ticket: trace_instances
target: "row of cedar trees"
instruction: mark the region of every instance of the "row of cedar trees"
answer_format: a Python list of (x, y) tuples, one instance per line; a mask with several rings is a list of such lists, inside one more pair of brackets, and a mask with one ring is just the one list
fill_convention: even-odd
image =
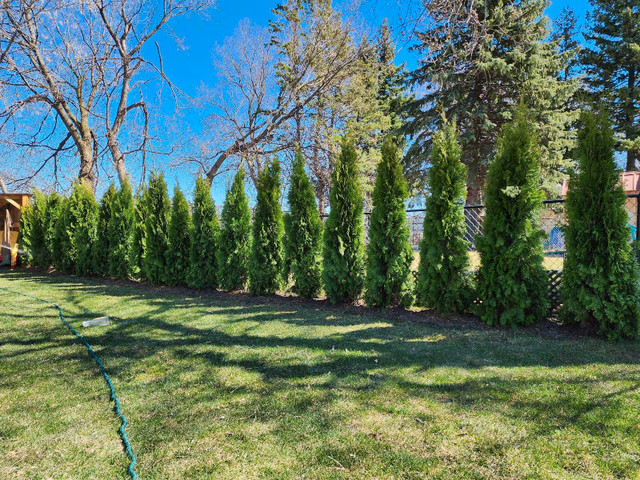
[[(333, 170), (329, 217), (323, 227), (301, 154), (295, 157), (288, 196), (289, 212), (284, 218), (280, 206), (280, 166), (275, 159), (259, 175), (253, 225), (244, 187), (244, 172), (239, 170), (226, 197), (220, 223), (207, 185), (201, 178), (196, 181), (192, 216), (182, 192), (176, 187), (171, 205), (162, 175), (153, 175), (136, 200), (126, 182), (118, 192), (111, 186), (98, 206), (89, 190), (78, 184), (69, 198), (37, 194), (34, 206), (23, 215), (23, 247), (30, 252), (33, 266), (54, 266), (62, 272), (144, 278), (155, 284), (184, 285), (248, 291), (261, 295), (277, 292), (291, 279), (295, 292), (304, 297), (317, 297), (323, 289), (331, 303), (352, 301), (364, 294), (366, 304), (377, 307), (422, 305), (443, 313), (474, 311), (489, 325), (530, 325), (548, 315), (548, 276), (543, 268), (542, 231), (538, 224), (543, 195), (540, 189), (540, 156), (535, 133), (526, 111), (518, 108), (511, 123), (504, 128), (486, 185), (486, 214), (482, 235), (477, 240), (482, 265), (475, 276), (469, 273), (464, 210), (466, 169), (462, 162), (455, 124), (445, 122), (435, 137), (429, 173), (429, 192), (416, 286), (410, 267), (413, 259), (405, 208), (408, 193), (402, 173), (400, 152), (390, 138), (384, 143), (373, 194), (368, 246), (364, 242), (363, 199), (359, 184), (356, 149), (346, 140)], [(567, 323), (588, 323), (610, 338), (637, 336), (640, 317), (637, 262), (633, 261), (622, 192), (614, 160), (614, 139), (606, 117), (588, 112), (583, 116), (578, 148), (579, 172), (572, 179), (566, 204), (567, 226), (565, 232), (567, 254), (563, 274), (561, 318)]]

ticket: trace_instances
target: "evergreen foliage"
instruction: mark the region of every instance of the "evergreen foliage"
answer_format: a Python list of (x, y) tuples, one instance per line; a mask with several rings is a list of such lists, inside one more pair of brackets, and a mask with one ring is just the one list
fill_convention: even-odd
[(139, 189), (136, 196), (134, 204), (134, 212), (132, 232), (132, 241), (130, 259), (131, 276), (142, 279), (146, 279), (145, 275), (144, 260), (146, 244), (146, 221), (148, 209), (149, 197), (147, 185), (143, 184)]
[(210, 187), (202, 177), (198, 177), (195, 185), (190, 246), (190, 268), (188, 280), (190, 286), (196, 288), (210, 287), (217, 288), (218, 284), (217, 265), (216, 254), (220, 240), (220, 226), (214, 203), (210, 193)]
[(529, 107), (540, 141), (543, 188), (551, 195), (557, 195), (556, 185), (573, 165), (569, 152), (576, 145), (572, 125), (577, 119), (577, 108), (570, 102), (579, 86), (576, 78), (561, 79), (571, 57), (567, 52), (560, 52), (556, 43), (549, 41), (550, 29), (544, 11), (548, 4), (545, 0), (479, 0), (462, 9), (458, 0), (424, 0), (425, 13), (431, 20), (420, 34), (416, 50), (423, 54), (418, 67), (412, 74), (411, 83), (423, 86), (425, 93), (409, 104), (409, 120), (405, 130), (415, 138), (406, 156), (406, 166), (410, 180), (417, 184), (424, 182), (423, 160), (431, 149), (433, 136), (440, 127), (441, 108), (445, 108), (448, 118), (457, 118), (464, 163), (468, 166), (468, 201), (475, 204), (481, 202), (488, 165), (495, 155), (498, 135), (503, 126), (511, 120), (514, 102), (522, 101)]
[(53, 242), (54, 248), (54, 266), (59, 270), (65, 273), (84, 275), (92, 273), (92, 249), (95, 242), (99, 207), (94, 198), (93, 193), (86, 183), (78, 181), (74, 184), (71, 196), (61, 204), (61, 214), (56, 224)]
[(290, 188), (288, 196), (289, 213), (286, 217), (286, 265), (290, 267), (293, 278), (295, 291), (302, 297), (313, 298), (318, 296), (322, 288), (321, 259), (322, 237), (322, 224), (316, 203), (312, 184), (304, 169), (304, 160), (299, 149), (295, 155), (290, 178)]
[(74, 233), (75, 250), (77, 253), (77, 258), (75, 268), (75, 274), (82, 276), (94, 273), (93, 253), (96, 245), (99, 210), (99, 206), (94, 197), (91, 187), (87, 186), (85, 181), (79, 190), (79, 194), (77, 198), (77, 203), (70, 202), (67, 208), (77, 208), (76, 215), (77, 221)]
[(548, 277), (542, 266), (543, 257), (542, 240), (544, 234), (539, 227), (539, 218), (543, 195), (539, 188), (540, 174), (540, 156), (533, 125), (525, 109), (519, 108), (515, 113), (513, 122), (505, 126), (498, 147), (498, 152), (490, 168), (486, 189), (486, 214), (482, 233), (477, 242), (482, 264), (478, 273), (477, 294), (480, 302), (477, 309), (479, 315), (488, 325), (529, 325), (545, 317), (548, 309)]
[(47, 250), (47, 261), (43, 262), (47, 268), (54, 264), (54, 258), (59, 253), (55, 248), (54, 240), (56, 225), (62, 213), (63, 209), (64, 198), (54, 191), (47, 196), (45, 209), (43, 217), (43, 228), (45, 239), (45, 243)]
[(441, 130), (437, 132), (433, 140), (428, 178), (430, 194), (427, 199), (423, 230), (423, 239), (420, 245), (420, 262), (418, 270), (417, 299), (421, 305), (432, 308), (442, 314), (462, 312), (470, 307), (471, 296), (468, 268), (469, 266), (468, 243), (464, 238), (466, 227), (465, 223), (464, 206), (466, 194), (466, 168), (461, 161), (461, 149), (455, 124), (449, 123), (445, 121)]
[(405, 202), (408, 196), (407, 186), (402, 174), (402, 170), (400, 152), (389, 135), (382, 147), (382, 158), (377, 169), (377, 175), (373, 195), (373, 209), (370, 216), (369, 241), (367, 248), (367, 259), (365, 283), (365, 301), (369, 306), (384, 307), (400, 305), (406, 307), (413, 303), (413, 275), (411, 271), (411, 265), (413, 258), (413, 251), (409, 243), (410, 231), (407, 223)]
[(280, 201), (281, 186), (280, 181), (281, 168), (277, 159), (273, 159), (259, 174), (257, 185), (257, 200), (254, 215), (252, 244), (249, 273), (249, 289), (252, 294), (263, 295), (275, 293), (282, 286), (284, 265), (283, 246), (283, 239), (284, 229)]
[(583, 126), (579, 133), (578, 144), (579, 173), (571, 179), (565, 207), (568, 224), (565, 229), (566, 256), (562, 279), (562, 292), (563, 305), (560, 311), (561, 319), (567, 323), (587, 323), (597, 328), (600, 334), (613, 338), (638, 336), (640, 317), (638, 278), (638, 266), (633, 257), (627, 214), (625, 208), (626, 196), (620, 184), (614, 158), (614, 138), (608, 119), (602, 114), (596, 115), (589, 113), (582, 116)]
[(230, 189), (227, 193), (221, 216), (221, 226), (220, 247), (217, 252), (218, 276), (221, 288), (225, 290), (237, 290), (245, 288), (247, 280), (251, 240), (251, 216), (244, 188), (245, 171), (241, 168), (237, 173)]
[(191, 222), (189, 206), (183, 194), (177, 185), (174, 190), (169, 227), (168, 231), (169, 249), (167, 253), (167, 283), (172, 286), (181, 285), (186, 285), (189, 272), (190, 260), (190, 244)]
[(149, 183), (145, 203), (145, 226), (143, 268), (146, 279), (153, 284), (167, 283), (167, 255), (169, 246), (168, 241), (168, 228), (171, 206), (163, 174), (152, 174)]
[[(29, 204), (22, 209), (20, 217), (18, 243), (20, 251), (19, 255), (20, 265), (31, 265), (33, 262), (31, 241), (32, 241), (33, 218), (35, 215), (34, 211), (35, 209), (34, 205)], [(0, 246), (0, 256), (4, 257), (6, 255), (11, 255), (10, 250)]]
[[(47, 268), (50, 266), (50, 260), (49, 249), (47, 249), (45, 220), (47, 205), (47, 196), (36, 189), (33, 196), (33, 202), (29, 207), (29, 224), (28, 241), (31, 257), (31, 264), (36, 267)], [(20, 239), (19, 244), (21, 245)]]
[(112, 215), (113, 201), (116, 191), (114, 184), (112, 182), (104, 194), (100, 203), (98, 223), (95, 245), (93, 252), (94, 273), (101, 275), (108, 275), (108, 262), (110, 249), (110, 245), (108, 231), (108, 225)]
[(617, 150), (626, 152), (626, 171), (637, 170), (637, 162), (640, 158), (640, 20), (640, 0), (591, 0), (592, 9), (587, 16), (589, 28), (585, 36), (586, 42), (581, 59), (584, 66), (586, 94), (605, 107), (613, 121), (613, 129), (620, 141), (616, 145)]
[(354, 300), (360, 296), (363, 287), (364, 267), (363, 199), (358, 179), (357, 160), (357, 153), (351, 141), (343, 140), (341, 151), (336, 163), (332, 176), (332, 186), (330, 196), (330, 212), (325, 225), (323, 252), (323, 279), (325, 291), (328, 298), (332, 303)]
[(108, 272), (111, 277), (125, 279), (134, 273), (132, 266), (132, 247), (135, 212), (133, 195), (129, 181), (126, 178), (121, 184), (120, 188), (115, 194), (113, 198), (111, 215), (107, 226), (109, 242), (108, 267)]

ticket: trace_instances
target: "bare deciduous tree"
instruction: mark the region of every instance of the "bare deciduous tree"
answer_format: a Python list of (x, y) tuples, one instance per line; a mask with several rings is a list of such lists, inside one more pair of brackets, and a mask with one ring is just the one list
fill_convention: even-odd
[[(155, 62), (144, 57), (142, 49), (172, 18), (190, 12), (204, 10), (212, 4), (212, 0), (165, 0), (159, 4), (141, 0), (2, 0), (0, 12), (0, 98), (3, 104), (0, 110), (0, 133), (18, 147), (46, 153), (36, 155), (37, 166), (20, 182), (27, 182), (50, 162), (57, 164), (59, 157), (73, 155), (79, 158), (79, 178), (94, 186), (99, 160), (109, 158), (122, 182), (126, 176), (125, 159), (128, 154), (139, 153), (143, 162), (149, 149), (149, 110), (145, 94), (152, 83), (159, 81), (169, 87), (175, 96), (176, 91), (164, 73), (160, 54)], [(133, 128), (136, 121), (141, 125), (141, 129)], [(132, 126), (123, 132), (124, 125)]]
[[(227, 160), (234, 157), (253, 162), (258, 170), (262, 156), (290, 147), (300, 140), (300, 125), (302, 114), (310, 104), (336, 86), (349, 79), (363, 52), (372, 47), (360, 39), (354, 26), (341, 18), (328, 2), (320, 0), (306, 0), (302, 2), (288, 1), (276, 8), (277, 20), (271, 23), (270, 32), (242, 24), (233, 38), (227, 41), (220, 51), (219, 67), (222, 76), (219, 88), (223, 91), (214, 102), (215, 112), (212, 117), (217, 125), (223, 125), (223, 131), (232, 134), (230, 142), (221, 142), (202, 163), (210, 182), (218, 175)], [(242, 57), (250, 66), (238, 64)], [(290, 129), (298, 134), (285, 135)]]

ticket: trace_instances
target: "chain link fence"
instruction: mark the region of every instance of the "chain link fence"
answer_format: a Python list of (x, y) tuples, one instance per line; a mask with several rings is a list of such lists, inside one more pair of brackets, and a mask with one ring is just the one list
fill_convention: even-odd
[[(540, 216), (540, 225), (545, 234), (543, 242), (544, 257), (543, 264), (549, 275), (549, 295), (552, 308), (557, 308), (560, 304), (560, 284), (566, 251), (562, 227), (566, 224), (565, 199), (553, 199), (543, 201), (543, 209)], [(476, 247), (476, 237), (481, 234), (485, 216), (485, 210), (484, 205), (464, 205), (466, 224), (465, 238), (469, 243), (469, 249), (470, 271), (477, 271), (480, 265), (480, 257)], [(419, 246), (423, 236), (424, 208), (407, 209), (407, 219), (410, 229), (410, 242), (416, 256), (412, 267), (417, 270)], [(631, 194), (627, 196), (625, 207), (628, 214), (628, 226), (630, 230), (630, 242), (636, 239), (640, 213), (638, 209), (640, 194)], [(370, 212), (365, 212), (364, 218), (365, 236), (365, 242), (368, 242), (368, 236)]]

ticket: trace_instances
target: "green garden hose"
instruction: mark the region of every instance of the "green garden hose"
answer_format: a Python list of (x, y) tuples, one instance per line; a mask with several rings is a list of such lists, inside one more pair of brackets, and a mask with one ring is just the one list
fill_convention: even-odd
[(119, 433), (121, 437), (124, 448), (130, 460), (127, 471), (133, 480), (137, 480), (137, 475), (134, 470), (136, 463), (136, 459), (127, 435), (125, 429), (127, 422), (126, 418), (120, 408), (120, 403), (111, 380), (105, 369), (103, 364), (86, 339), (77, 331), (73, 328), (65, 318), (61, 307), (55, 303), (30, 295), (10, 290), (1, 286), (0, 289), (13, 294), (33, 299), (40, 302), (53, 306), (58, 310), (59, 316), (64, 325), (84, 344), (90, 354), (96, 362), (110, 390), (110, 398), (114, 403), (114, 410), (117, 416), (121, 421), (121, 425), (119, 429)]

